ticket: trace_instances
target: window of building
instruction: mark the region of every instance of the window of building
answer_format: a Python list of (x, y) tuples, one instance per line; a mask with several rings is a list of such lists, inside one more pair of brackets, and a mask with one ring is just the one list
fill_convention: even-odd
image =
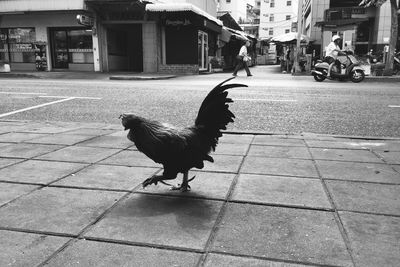
[(35, 63), (35, 53), (37, 49), (35, 45), (36, 38), (35, 29), (33, 28), (10, 28), (6, 29), (0, 29), (0, 62), (30, 63)]
[(272, 22), (274, 21), (274, 14), (270, 14), (269, 21)]
[(273, 35), (274, 33), (273, 28), (269, 28), (269, 35)]
[(231, 0), (226, 0), (226, 3), (231, 3)]
[(265, 3), (269, 3), (269, 0), (264, 0)]
[(286, 15), (286, 20), (290, 20), (291, 19), (291, 15)]
[(287, 6), (291, 6), (292, 5), (292, 1), (288, 0), (290, 1), (287, 1)]
[(269, 14), (263, 14), (264, 17), (269, 17)]
[(275, 0), (271, 0), (270, 5), (271, 8), (275, 7)]
[(290, 32), (290, 29), (285, 29), (285, 34)]

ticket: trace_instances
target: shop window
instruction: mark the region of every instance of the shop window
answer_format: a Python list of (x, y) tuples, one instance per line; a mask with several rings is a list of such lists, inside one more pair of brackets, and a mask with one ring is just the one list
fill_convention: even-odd
[(93, 48), (92, 35), (92, 30), (87, 30), (81, 29), (83, 30), (72, 30), (68, 31), (68, 48), (70, 63), (94, 63), (93, 57), (93, 53), (92, 46)]
[(37, 50), (34, 44), (36, 40), (35, 35), (35, 28), (9, 28), (7, 29), (0, 29), (0, 61), (3, 62), (28, 63), (35, 63), (35, 53)]
[(189, 27), (185, 27), (168, 26), (165, 28), (166, 64), (198, 64), (198, 45), (196, 41), (198, 37), (198, 33), (193, 28)]

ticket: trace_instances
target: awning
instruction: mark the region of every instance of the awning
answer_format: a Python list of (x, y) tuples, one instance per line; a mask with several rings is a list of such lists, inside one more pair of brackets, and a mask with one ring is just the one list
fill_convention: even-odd
[[(297, 37), (298, 33), (296, 32), (289, 32), (289, 33), (277, 36), (272, 38), (271, 41), (276, 42), (284, 43), (288, 43), (293, 42), (297, 40)], [(301, 42), (304, 43), (308, 43), (309, 41), (309, 37), (305, 35), (301, 34)]]
[(235, 30), (224, 26), (222, 27), (227, 30), (237, 39), (244, 41), (249, 41), (249, 40), (246, 36), (246, 34), (242, 31)]
[(205, 18), (215, 23), (220, 26), (222, 26), (223, 25), (221, 21), (214, 17), (209, 14), (196, 6), (189, 3), (166, 3), (168, 4), (160, 3), (157, 3), (153, 4), (147, 4), (145, 10), (149, 12), (188, 12), (186, 11), (192, 12)]
[(368, 18), (355, 18), (351, 19), (334, 20), (330, 21), (320, 21), (315, 23), (316, 28), (317, 27), (321, 27), (322, 26), (325, 28), (334, 28), (346, 26), (357, 25), (365, 21), (368, 21)]

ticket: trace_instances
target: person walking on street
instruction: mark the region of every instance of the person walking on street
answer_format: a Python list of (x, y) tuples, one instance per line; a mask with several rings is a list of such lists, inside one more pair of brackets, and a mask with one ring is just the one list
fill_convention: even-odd
[(243, 67), (245, 68), (247, 75), (248, 76), (252, 76), (252, 75), (247, 65), (247, 61), (251, 60), (252, 59), (248, 56), (247, 47), (251, 46), (249, 41), (246, 41), (246, 43), (242, 45), (242, 46), (237, 57), (237, 63), (234, 71), (232, 75), (235, 76), (237, 76), (237, 72)]

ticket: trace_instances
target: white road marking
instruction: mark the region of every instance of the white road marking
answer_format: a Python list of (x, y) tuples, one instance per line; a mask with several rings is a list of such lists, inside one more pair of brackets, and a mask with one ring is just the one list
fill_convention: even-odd
[(400, 105), (390, 105), (387, 107), (396, 108), (400, 108)]
[(291, 99), (270, 99), (252, 98), (233, 98), (234, 101), (238, 100), (239, 101), (252, 101), (269, 102), (297, 102), (297, 100)]
[(75, 97), (67, 97), (69, 98), (61, 99), (59, 100), (46, 103), (22, 109), (13, 111), (11, 112), (0, 114), (0, 118), (4, 117), (18, 113), (19, 113), (30, 110), (40, 108), (46, 106), (55, 104), (68, 101), (75, 99)]
[[(67, 98), (70, 96), (56, 96), (55, 96), (42, 95), (37, 97), (41, 98)], [(74, 97), (72, 98), (79, 99), (83, 99), (98, 100), (102, 99), (103, 98), (95, 97)]]

